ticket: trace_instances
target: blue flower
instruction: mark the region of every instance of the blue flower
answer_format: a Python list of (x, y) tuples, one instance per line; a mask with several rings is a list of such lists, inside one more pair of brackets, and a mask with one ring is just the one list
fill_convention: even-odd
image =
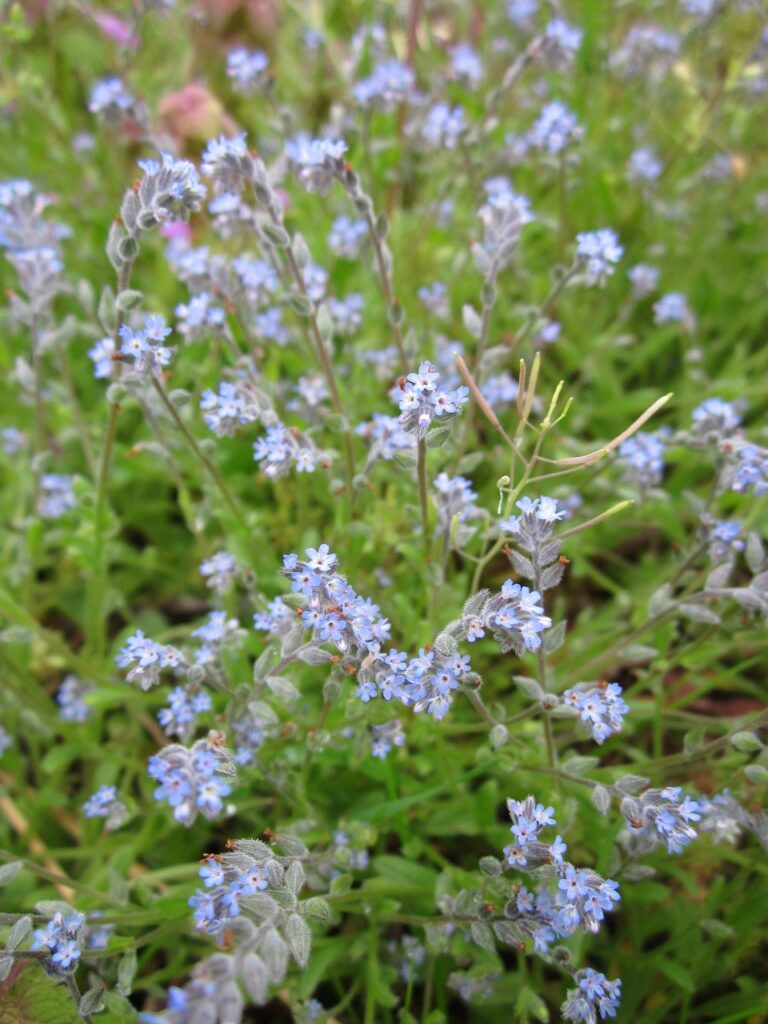
[(577, 710), (582, 722), (586, 724), (596, 742), (600, 745), (610, 736), (622, 730), (624, 715), (630, 710), (621, 697), (622, 689), (617, 683), (603, 683), (596, 685), (582, 684), (564, 691), (563, 701)]
[(113, 357), (115, 353), (115, 346), (114, 339), (110, 337), (106, 337), (98, 341), (89, 349), (87, 354), (94, 364), (94, 377), (98, 379), (107, 379), (111, 377), (114, 365)]
[(604, 283), (605, 279), (614, 273), (614, 264), (618, 263), (624, 252), (623, 248), (619, 243), (617, 235), (612, 229), (606, 228), (595, 231), (580, 233), (576, 235), (577, 247), (577, 257), (585, 263), (585, 278), (588, 284)]
[(529, 131), (528, 138), (531, 144), (553, 155), (561, 153), (569, 144), (580, 139), (583, 133), (573, 112), (564, 104), (558, 101), (553, 101), (544, 106), (537, 120)]
[(220, 862), (211, 857), (201, 866), (198, 873), (206, 888), (217, 887), (223, 883), (224, 879), (224, 871)]
[(743, 492), (753, 488), (756, 496), (768, 494), (768, 450), (749, 444), (745, 444), (738, 448), (734, 478), (731, 487), (734, 492)]
[(77, 503), (73, 489), (73, 477), (65, 474), (45, 473), (40, 476), (40, 493), (38, 499), (38, 512), (43, 519), (58, 519), (68, 511), (76, 507)]
[(163, 369), (170, 363), (172, 351), (161, 343), (171, 332), (171, 328), (167, 328), (163, 316), (153, 315), (144, 317), (145, 329), (136, 331), (126, 324), (122, 325), (117, 333), (121, 339), (120, 354), (133, 361), (132, 373), (141, 380), (147, 380), (151, 377), (162, 378)]
[(266, 72), (269, 64), (269, 60), (265, 53), (259, 50), (251, 50), (241, 47), (229, 52), (227, 56), (227, 74), (239, 91), (247, 94), (263, 87), (267, 79)]
[(415, 84), (414, 74), (410, 67), (395, 59), (389, 59), (378, 64), (371, 75), (355, 84), (352, 91), (354, 99), (363, 106), (377, 106), (390, 111), (398, 104), (407, 100)]
[(652, 182), (657, 180), (662, 173), (663, 165), (653, 150), (646, 147), (639, 147), (633, 151), (630, 157), (628, 168), (628, 174), (631, 181), (640, 182)]
[(83, 699), (96, 688), (92, 684), (83, 682), (72, 675), (66, 675), (56, 695), (56, 700), (59, 705), (61, 718), (65, 721), (82, 723), (92, 715), (93, 710)]
[(177, 159), (170, 153), (160, 152), (160, 161), (153, 159), (137, 161), (144, 174), (138, 190), (140, 209), (138, 223), (140, 227), (149, 227), (151, 223), (163, 223), (168, 221), (187, 220), (191, 213), (199, 210), (207, 192), (194, 165), (190, 161)]
[(328, 246), (337, 256), (349, 259), (354, 259), (359, 255), (362, 245), (368, 234), (368, 226), (364, 220), (352, 220), (346, 216), (339, 216), (333, 222), (328, 237)]
[(665, 447), (663, 440), (659, 435), (640, 431), (622, 443), (619, 448), (619, 457), (624, 462), (626, 479), (643, 488), (658, 485), (661, 481), (664, 469), (664, 461)]
[(300, 179), (307, 191), (322, 194), (328, 192), (335, 178), (339, 178), (344, 168), (343, 156), (347, 149), (346, 143), (341, 139), (309, 138), (304, 135), (300, 135), (286, 142), (285, 149), (286, 155), (290, 161), (298, 170)]
[(682, 293), (671, 292), (662, 296), (653, 306), (654, 320), (655, 324), (678, 323), (688, 331), (692, 331), (695, 325), (694, 319), (685, 297)]
[(451, 71), (455, 77), (465, 79), (470, 86), (476, 87), (482, 79), (484, 74), (483, 64), (476, 50), (466, 42), (459, 42), (450, 49)]

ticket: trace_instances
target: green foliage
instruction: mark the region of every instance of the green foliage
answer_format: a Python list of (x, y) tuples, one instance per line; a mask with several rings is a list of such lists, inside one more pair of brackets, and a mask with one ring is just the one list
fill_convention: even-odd
[[(699, 515), (740, 519), (750, 540), (733, 585), (744, 588), (764, 563), (765, 499), (716, 491), (720, 455), (671, 446), (663, 485), (640, 494), (625, 480), (615, 450), (561, 478), (534, 454), (556, 461), (602, 450), (664, 393), (674, 397), (644, 429), (687, 429), (693, 409), (711, 395), (744, 402), (746, 435), (764, 445), (768, 371), (765, 225), (768, 178), (763, 150), (766, 103), (763, 25), (746, 4), (722, 4), (713, 20), (686, 30), (684, 52), (658, 83), (624, 81), (607, 60), (649, 5), (592, 0), (564, 5), (586, 36), (570, 72), (541, 70), (499, 100), (498, 115), (469, 147), (428, 153), (402, 131), (401, 113), (380, 111), (350, 124), (348, 157), (379, 212), (377, 235), (389, 246), (406, 347), (414, 362), (435, 356), (435, 335), (460, 339), (470, 353), (481, 330), (483, 280), (470, 257), (486, 177), (508, 173), (537, 213), (510, 268), (500, 273), (484, 365), (512, 373), (531, 403), (529, 431), (514, 403), (497, 410), (502, 427), (528, 461), (527, 473), (480, 409), (426, 439), (430, 481), (442, 470), (470, 476), (486, 518), (474, 538), (460, 543), (457, 522), (448, 538), (422, 541), (414, 454), (365, 470), (365, 442), (352, 438), (359, 487), (344, 477), (345, 428), (397, 408), (361, 353), (389, 345), (398, 323), (382, 293), (371, 251), (358, 261), (333, 260), (325, 242), (334, 215), (355, 216), (340, 189), (320, 200), (286, 177), (287, 227), (329, 272), (331, 295), (364, 294), (366, 317), (358, 335), (330, 343), (345, 413), (326, 411), (315, 432), (336, 455), (330, 469), (270, 482), (252, 461), (252, 434), (215, 440), (200, 418), (199, 397), (233, 361), (220, 338), (178, 343), (167, 385), (178, 419), (123, 387), (94, 379), (86, 350), (124, 317), (172, 310), (189, 297), (169, 267), (158, 231), (142, 239), (130, 282), (118, 282), (105, 253), (105, 242), (139, 158), (155, 154), (146, 142), (98, 123), (87, 109), (93, 82), (119, 72), (148, 104), (150, 121), (180, 153), (197, 159), (210, 132), (173, 123), (164, 97), (199, 81), (221, 105), (215, 131), (241, 126), (271, 164), (288, 134), (319, 131), (348, 96), (342, 58), (353, 30), (379, 16), (401, 56), (408, 45), (401, 4), (285, 3), (270, 51), (275, 80), (270, 95), (238, 96), (225, 76), (225, 52), (243, 38), (259, 41), (243, 10), (209, 35), (182, 4), (163, 16), (138, 4), (109, 4), (142, 35), (138, 50), (122, 49), (97, 28), (84, 5), (51, 2), (37, 20), (16, 4), (0, 4), (0, 164), (3, 178), (26, 177), (55, 200), (49, 216), (73, 229), (62, 245), (69, 290), (55, 300), (55, 334), (42, 359), (43, 438), (36, 435), (31, 332), (4, 310), (0, 343), (1, 426), (22, 429), (27, 447), (0, 457), (0, 719), (15, 741), (0, 761), (0, 870), (4, 915), (34, 913), (37, 901), (62, 899), (115, 925), (109, 945), (78, 971), (75, 990), (21, 959), (0, 987), (1, 1024), (66, 1024), (79, 1019), (74, 998), (103, 984), (103, 1024), (128, 1024), (140, 1009), (159, 1009), (168, 985), (182, 985), (214, 944), (192, 929), (189, 904), (199, 860), (234, 838), (296, 832), (312, 851), (328, 848), (340, 828), (371, 853), (368, 867), (343, 867), (329, 883), (330, 923), (313, 925), (312, 956), (270, 1002), (263, 1019), (303, 1019), (301, 1003), (317, 995), (341, 1022), (553, 1020), (565, 988), (555, 964), (496, 943), (484, 932), (439, 936), (440, 899), (483, 883), (477, 864), (510, 841), (503, 799), (531, 794), (555, 808), (573, 860), (621, 882), (622, 901), (598, 935), (569, 938), (570, 961), (624, 979), (620, 1020), (659, 1024), (721, 1024), (768, 1019), (764, 979), (766, 864), (754, 834), (717, 846), (704, 836), (675, 858), (658, 849), (628, 870), (616, 841), (624, 819), (603, 795), (627, 772), (711, 795), (727, 787), (752, 812), (764, 804), (768, 767), (765, 739), (765, 619), (737, 602), (696, 602), (710, 571)], [(197, 567), (223, 547), (246, 569), (246, 579), (221, 604), (248, 629), (242, 648), (224, 652), (227, 691), (216, 692), (209, 726), (226, 729), (229, 698), (262, 679), (264, 637), (249, 628), (253, 613), (285, 589), (279, 578), (282, 554), (328, 542), (353, 586), (383, 606), (397, 648), (413, 652), (433, 641), (481, 584), (495, 591), (515, 571), (487, 528), (511, 493), (581, 498), (562, 548), (568, 567), (547, 608), (553, 619), (543, 679), (552, 695), (580, 682), (618, 679), (631, 709), (622, 732), (597, 748), (575, 721), (535, 711), (542, 678), (537, 657), (502, 655), (487, 637), (471, 650), (483, 710), (463, 692), (443, 722), (355, 698), (355, 681), (322, 665), (294, 663), (254, 696), (270, 706), (275, 725), (256, 766), (242, 769), (231, 794), (232, 814), (183, 829), (154, 798), (146, 763), (165, 741), (156, 720), (168, 686), (144, 692), (124, 682), (114, 656), (136, 628), (162, 643), (182, 643), (214, 605)], [(563, 334), (540, 358), (525, 326), (551, 292), (554, 268), (569, 266), (575, 233), (611, 225), (626, 248), (622, 264), (604, 288), (565, 288), (552, 305)], [(497, 79), (506, 65), (491, 45), (497, 32), (512, 43), (502, 4), (427, 4), (417, 36), (417, 63), (434, 88), (445, 70), (444, 44), (479, 31), (478, 49)], [(532, 159), (511, 165), (504, 135), (529, 128), (538, 80), (571, 105), (586, 133), (576, 163), (560, 170)], [(650, 299), (630, 303), (625, 271), (641, 261), (659, 267), (664, 291), (683, 291), (697, 319), (693, 333), (654, 323)], [(262, 377), (283, 405), (298, 377), (317, 370), (297, 343), (283, 348), (253, 336), (229, 314), (237, 346), (255, 345)], [(73, 474), (77, 508), (56, 521), (35, 518), (34, 506), (40, 470)], [(110, 833), (82, 813), (82, 803), (100, 787), (115, 784), (128, 807), (129, 824)], [(627, 181), (626, 160), (639, 139), (654, 142), (666, 168), (653, 194)], [(63, 722), (54, 695), (70, 672), (91, 685), (86, 723)], [(404, 720), (407, 744), (383, 762), (371, 757), (369, 728), (397, 715)], [(458, 969), (474, 977), (500, 975), (487, 1000), (463, 1004), (448, 979)], [(428, 943), (427, 959), (412, 983), (400, 973), (396, 948), (406, 933)], [(485, 117), (485, 91), (443, 81), (444, 92), (478, 126)], [(444, 280), (452, 314), (440, 324), (420, 306), (418, 288)], [(193, 241), (240, 255), (241, 240), (217, 241), (202, 213), (192, 218)], [(311, 319), (312, 304), (296, 292), (283, 310), (293, 329)], [(305, 54), (300, 31), (322, 27), (328, 43), (319, 58)], [(731, 173), (720, 181), (703, 172), (717, 154), (730, 157)], [(650, 5), (666, 25), (679, 23), (678, 4)], [(12, 266), (0, 261), (1, 293), (19, 289)], [(229, 508), (204, 461), (208, 458), (237, 502)], [(441, 227), (434, 212), (449, 197), (456, 205), (452, 223)], [(546, 760), (542, 720), (553, 725), (556, 759)], [(554, 418), (543, 427), (546, 408), (563, 380)]]

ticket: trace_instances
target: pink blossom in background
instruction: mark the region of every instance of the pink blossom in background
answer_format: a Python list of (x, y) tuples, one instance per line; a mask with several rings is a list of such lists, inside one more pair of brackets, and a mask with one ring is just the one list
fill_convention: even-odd
[(160, 102), (159, 113), (164, 130), (181, 146), (185, 142), (201, 143), (222, 133), (233, 134), (236, 130), (235, 122), (227, 115), (221, 102), (204, 86), (198, 83), (190, 83), (179, 91), (167, 94)]
[(259, 42), (266, 43), (274, 39), (280, 20), (279, 4), (274, 0), (197, 0), (197, 8), (215, 31), (220, 32), (226, 28), (235, 15), (243, 13), (251, 31)]
[(137, 49), (139, 41), (132, 31), (131, 26), (124, 20), (108, 12), (94, 8), (81, 8), (87, 14), (106, 36), (116, 42), (121, 46), (132, 49)]
[(192, 239), (192, 229), (188, 222), (175, 221), (163, 223), (160, 228), (160, 232), (162, 236), (170, 240), (191, 243)]

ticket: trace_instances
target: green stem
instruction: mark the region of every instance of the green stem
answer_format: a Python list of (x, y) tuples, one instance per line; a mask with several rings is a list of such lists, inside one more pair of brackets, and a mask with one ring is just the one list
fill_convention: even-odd
[(104, 540), (105, 526), (105, 508), (109, 470), (116, 433), (119, 406), (115, 403), (110, 403), (105, 440), (98, 474), (94, 515), (94, 571), (87, 597), (88, 604), (87, 623), (87, 642), (96, 659), (100, 662), (104, 654), (106, 637), (107, 611), (104, 607), (104, 595), (106, 587), (106, 575), (107, 569)]
[(481, 696), (479, 691), (470, 687), (463, 687), (462, 689), (472, 705), (489, 728), (495, 727), (497, 723), (485, 704)]
[(162, 385), (156, 378), (152, 376), (152, 383), (163, 404), (182, 434), (190, 450), (212, 479), (218, 488), (225, 502), (235, 518), (244, 530), (248, 530), (248, 523), (218, 470), (205, 453), (201, 450), (194, 437), (171, 401)]
[[(328, 349), (320, 331), (314, 306), (308, 295), (303, 274), (289, 245), (281, 250), (285, 255), (285, 259), (291, 274), (300, 293), (312, 306), (308, 317), (310, 333), (317, 358), (329, 389), (334, 410), (343, 421), (342, 434), (350, 495), (354, 495), (353, 484), (355, 473), (355, 458), (351, 432), (344, 411), (339, 392), (333, 365)], [(282, 228), (280, 218), (271, 211), (272, 220), (275, 225)]]
[(59, 361), (60, 370), (67, 390), (74, 419), (80, 441), (92, 478), (96, 480), (98, 470), (91, 442), (78, 398), (77, 391), (65, 352), (62, 352)]
[(425, 438), (419, 438), (417, 448), (417, 473), (423, 537), (423, 541), (426, 554), (429, 555), (431, 547), (431, 540), (429, 530), (429, 518), (426, 461), (426, 442)]
[(405, 350), (401, 327), (398, 317), (400, 310), (399, 304), (395, 298), (390, 271), (388, 270), (380, 238), (377, 232), (371, 205), (366, 211), (365, 218), (369, 233), (374, 249), (382, 289), (387, 305), (388, 318), (392, 329), (393, 336), (400, 360), (402, 373), (407, 373), (409, 368), (408, 360)]
[(555, 284), (539, 307), (535, 314), (527, 323), (518, 334), (516, 338), (516, 345), (519, 346), (529, 335), (537, 321), (544, 317), (549, 310), (556, 299), (571, 279), (577, 272), (581, 268), (582, 264), (578, 261), (565, 271), (563, 275)]
[[(103, 607), (106, 585), (107, 563), (105, 557), (104, 535), (105, 527), (104, 518), (109, 472), (115, 440), (119, 407), (118, 403), (110, 402), (105, 439), (98, 472), (94, 513), (94, 550), (93, 554), (94, 570), (87, 596), (87, 646), (99, 661), (103, 658), (108, 617), (107, 610)], [(121, 265), (118, 273), (117, 290), (118, 295), (129, 287), (134, 261), (130, 260)], [(120, 349), (120, 329), (125, 321), (124, 311), (118, 311), (115, 327), (114, 341), (115, 353)]]

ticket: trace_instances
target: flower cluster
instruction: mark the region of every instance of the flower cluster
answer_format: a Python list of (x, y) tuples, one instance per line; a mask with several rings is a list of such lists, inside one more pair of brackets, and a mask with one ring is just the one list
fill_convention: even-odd
[(250, 305), (257, 308), (268, 303), (279, 287), (279, 279), (272, 265), (266, 261), (248, 256), (240, 256), (232, 259), (232, 267), (236, 274), (244, 294)]
[(464, 41), (452, 46), (449, 52), (451, 63), (451, 74), (457, 78), (464, 79), (470, 87), (476, 87), (483, 78), (484, 72), (482, 61), (474, 47)]
[(252, 180), (254, 173), (254, 159), (249, 152), (246, 141), (247, 135), (243, 132), (230, 138), (223, 136), (208, 141), (207, 146), (202, 155), (202, 171), (205, 176), (213, 180), (217, 194), (233, 195), (240, 192), (246, 182)]
[(663, 171), (663, 165), (654, 151), (647, 147), (639, 147), (632, 152), (628, 166), (628, 176), (631, 181), (649, 183), (657, 180)]
[(98, 379), (109, 379), (112, 375), (114, 363), (115, 345), (114, 339), (110, 337), (104, 337), (95, 343), (87, 352), (88, 356), (92, 361), (94, 365), (94, 377)]
[(621, 809), (630, 826), (623, 837), (628, 847), (636, 854), (645, 852), (662, 843), (666, 845), (668, 853), (678, 853), (698, 835), (690, 823), (700, 820), (700, 805), (689, 796), (682, 797), (682, 790), (678, 787), (668, 787), (663, 789), (647, 789), (638, 797), (625, 796), (621, 802)]
[(224, 649), (234, 649), (242, 639), (243, 633), (237, 618), (229, 617), (225, 611), (218, 610), (210, 613), (208, 619), (203, 625), (192, 631), (190, 635), (202, 641), (201, 647), (195, 654), (195, 660), (198, 665), (205, 667), (215, 664)]
[(474, 642), (485, 636), (488, 630), (499, 644), (503, 653), (513, 652), (520, 657), (528, 650), (535, 651), (541, 647), (543, 632), (551, 627), (552, 619), (544, 613), (541, 594), (510, 580), (503, 584), (500, 592), (491, 596), (488, 591), (482, 591), (470, 598), (465, 607), (463, 616), (458, 625), (450, 631), (454, 637)]
[(363, 106), (375, 106), (385, 110), (392, 110), (397, 104), (407, 101), (414, 87), (415, 81), (412, 69), (396, 59), (389, 59), (378, 63), (370, 76), (357, 82), (353, 88), (353, 99)]
[(235, 557), (226, 551), (218, 551), (200, 564), (199, 568), (200, 574), (206, 581), (206, 585), (212, 589), (218, 594), (223, 594), (229, 589), (237, 575), (239, 567)]
[(124, 207), (121, 213), (128, 229), (132, 230), (132, 221), (142, 230), (146, 230), (154, 224), (169, 221), (186, 221), (193, 212), (199, 210), (207, 192), (194, 165), (189, 161), (175, 158), (171, 153), (161, 152), (159, 161), (152, 159), (138, 161), (138, 165), (145, 174), (136, 193), (137, 207), (133, 217), (126, 219)]
[(393, 719), (384, 723), (372, 726), (371, 755), (380, 759), (386, 759), (393, 747), (403, 747), (405, 743), (405, 736), (400, 719)]
[(426, 310), (433, 315), (446, 320), (450, 315), (450, 308), (448, 294), (446, 285), (442, 282), (438, 281), (431, 285), (426, 285), (419, 288), (418, 293), (419, 298)]
[(671, 292), (662, 296), (653, 306), (654, 322), (660, 325), (668, 323), (678, 323), (687, 331), (692, 331), (696, 323), (683, 293)]
[(692, 411), (693, 428), (696, 434), (706, 437), (713, 434), (716, 438), (731, 436), (741, 423), (742, 417), (736, 403), (728, 402), (718, 397), (713, 397), (707, 399)]
[(269, 60), (266, 54), (259, 50), (251, 50), (241, 47), (229, 52), (227, 56), (227, 74), (238, 90), (247, 94), (262, 88), (266, 83)]
[(395, 696), (406, 706), (412, 706), (415, 714), (425, 710), (436, 720), (441, 720), (448, 714), (454, 693), (465, 681), (471, 672), (470, 659), (456, 652), (450, 653), (434, 649), (420, 649), (418, 655), (409, 660), (406, 654), (391, 648), (389, 653), (361, 670), (358, 675), (358, 696), (365, 702), (379, 694), (385, 701)]
[(647, 264), (640, 263), (631, 268), (627, 273), (629, 279), (632, 287), (632, 297), (635, 301), (639, 301), (645, 298), (657, 289), (660, 274), (657, 268)]
[(613, 230), (605, 228), (590, 232), (581, 233), (576, 236), (577, 246), (577, 257), (584, 263), (586, 282), (590, 284), (603, 284), (608, 276), (614, 274), (614, 264), (618, 263), (623, 254), (623, 247), (619, 244), (617, 235)]
[(426, 146), (433, 149), (455, 149), (465, 131), (465, 117), (463, 108), (459, 106), (452, 106), (448, 103), (438, 102), (429, 108), (425, 117), (419, 125), (419, 133)]
[(739, 522), (732, 520), (716, 520), (708, 524), (709, 542), (709, 552), (711, 561), (716, 564), (732, 560), (736, 554), (744, 549), (745, 543), (740, 536), (742, 528)]
[(235, 715), (230, 724), (235, 743), (234, 761), (239, 765), (248, 765), (253, 763), (256, 754), (262, 745), (266, 737), (271, 734), (278, 722), (276, 715), (270, 705), (261, 702), (250, 700), (244, 709)]
[(297, 170), (299, 178), (308, 192), (324, 195), (330, 190), (335, 179), (340, 177), (344, 169), (343, 155), (347, 150), (347, 144), (341, 139), (310, 138), (302, 134), (285, 143), (285, 154)]
[(135, 105), (135, 99), (128, 89), (124, 80), (118, 77), (110, 77), (95, 83), (91, 90), (88, 108), (91, 112), (102, 118), (107, 124), (119, 125), (124, 117)]
[(616, 683), (600, 683), (596, 685), (582, 684), (564, 691), (563, 697), (565, 704), (576, 709), (582, 722), (586, 725), (595, 741), (600, 745), (612, 735), (621, 731), (624, 715), (630, 710), (622, 698), (622, 688)]
[(710, 835), (714, 843), (726, 842), (734, 844), (745, 831), (754, 832), (764, 849), (768, 849), (768, 814), (762, 810), (756, 810), (753, 814), (737, 802), (727, 788), (721, 793), (710, 798), (699, 797), (698, 801), (701, 818), (700, 830)]
[(655, 24), (643, 23), (630, 26), (625, 39), (610, 57), (610, 66), (624, 77), (638, 76), (648, 71), (651, 79), (657, 79), (666, 73), (680, 49), (680, 38), (674, 33), (666, 30)]
[(214, 300), (208, 292), (202, 292), (193, 296), (188, 303), (178, 304), (175, 309), (175, 314), (179, 319), (176, 329), (187, 341), (195, 341), (209, 336), (211, 332), (219, 333), (225, 324), (226, 316), (223, 308), (214, 304)]
[(226, 853), (207, 858), (199, 872), (204, 885), (190, 900), (197, 928), (215, 935), (226, 927), (233, 940), (234, 952), (231, 960), (234, 970), (251, 998), (258, 1006), (267, 1002), (269, 986), (283, 982), (290, 960), (303, 968), (308, 961), (312, 940), (308, 919), (329, 919), (329, 907), (322, 897), (299, 900), (305, 881), (304, 861), (309, 853), (300, 840), (282, 834), (271, 847), (257, 840), (241, 840), (230, 842)]
[(576, 116), (566, 105), (559, 101), (553, 101), (544, 106), (528, 134), (528, 139), (533, 146), (552, 155), (557, 155), (561, 153), (572, 143), (581, 139), (583, 135), (583, 130), (578, 124)]
[(469, 398), (469, 389), (464, 386), (451, 390), (438, 389), (438, 383), (441, 376), (432, 363), (426, 361), (420, 364), (418, 372), (412, 372), (398, 382), (395, 392), (401, 411), (399, 421), (403, 430), (410, 433), (415, 433), (419, 439), (424, 439), (435, 417), (444, 422), (457, 416)]
[(266, 434), (253, 444), (254, 461), (261, 463), (264, 474), (270, 479), (277, 479), (286, 475), (293, 469), (299, 472), (313, 473), (319, 465), (328, 465), (328, 456), (315, 447), (306, 434), (277, 422), (267, 428)]
[(159, 315), (144, 316), (144, 330), (135, 330), (126, 324), (121, 325), (118, 333), (122, 341), (120, 348), (121, 355), (133, 361), (131, 369), (136, 378), (145, 382), (152, 377), (161, 378), (165, 367), (171, 362), (172, 350), (163, 344), (166, 337), (173, 332), (167, 327), (164, 318)]
[(154, 799), (168, 803), (173, 810), (175, 820), (186, 826), (191, 826), (199, 813), (209, 820), (216, 819), (224, 808), (223, 799), (231, 793), (231, 786), (222, 776), (232, 777), (236, 773), (230, 753), (220, 745), (220, 734), (211, 733), (207, 739), (197, 741), (188, 748), (178, 744), (171, 744), (149, 758), (148, 775), (159, 783), (154, 793)]
[(203, 420), (210, 430), (218, 436), (233, 436), (240, 427), (258, 419), (263, 405), (257, 392), (249, 382), (241, 378), (234, 381), (220, 381), (218, 393), (208, 388), (201, 394), (200, 407), (203, 411)]
[(362, 314), (364, 303), (363, 295), (357, 293), (353, 293), (342, 299), (331, 298), (328, 303), (328, 308), (333, 324), (333, 328), (336, 334), (344, 336), (351, 335), (362, 325)]
[(38, 498), (38, 511), (40, 516), (45, 519), (58, 519), (68, 511), (76, 507), (77, 503), (73, 489), (73, 479), (71, 475), (51, 473), (43, 473), (40, 479), (40, 492)]
[[(433, 499), (438, 518), (437, 533), (449, 533), (454, 526), (454, 520), (458, 525), (482, 515), (482, 510), (476, 506), (477, 493), (473, 490), (471, 481), (462, 476), (449, 477), (447, 473), (441, 472), (434, 480), (435, 493)], [(473, 528), (466, 526), (456, 526), (456, 540), (459, 547), (473, 534)]]
[(616, 1016), (619, 1005), (622, 984), (620, 979), (610, 981), (601, 973), (591, 968), (577, 971), (574, 977), (578, 987), (569, 991), (565, 1000), (561, 1007), (561, 1012), (564, 1020), (589, 1024), (597, 1024), (598, 1020)]
[(189, 901), (193, 909), (196, 926), (213, 934), (219, 931), (229, 919), (240, 916), (243, 898), (255, 896), (267, 889), (270, 883), (270, 875), (267, 865), (274, 865), (272, 879), (278, 885), (281, 878), (278, 862), (271, 860), (258, 860), (248, 864), (233, 863), (233, 858), (211, 857), (203, 864), (198, 873), (203, 882), (204, 890), (199, 890)]
[(559, 559), (560, 541), (551, 536), (555, 523), (566, 517), (566, 510), (558, 508), (558, 500), (544, 495), (533, 500), (525, 496), (516, 502), (520, 516), (509, 516), (499, 522), (499, 530), (510, 535), (515, 545), (515, 549), (507, 549), (509, 559), (517, 572), (534, 583), (535, 587), (542, 592), (552, 589), (559, 584), (564, 572), (564, 563)]
[(105, 826), (107, 831), (115, 830), (127, 820), (128, 812), (126, 807), (122, 800), (118, 797), (116, 788), (113, 784), (100, 787), (83, 805), (84, 814), (88, 818), (98, 817), (106, 819)]
[(734, 476), (731, 488), (737, 492), (744, 492), (753, 488), (756, 496), (768, 494), (768, 450), (752, 444), (743, 444), (738, 450)]
[(583, 36), (582, 30), (572, 25), (561, 17), (554, 17), (547, 23), (544, 33), (544, 47), (550, 63), (560, 69), (568, 69), (580, 47)]
[[(362, 599), (336, 569), (336, 556), (323, 544), (317, 549), (307, 549), (305, 562), (294, 555), (284, 556), (284, 573), (291, 580), (292, 590), (304, 598), (299, 614), (304, 627), (312, 630), (311, 639), (306, 646), (305, 657), (331, 643), (338, 651), (341, 665), (357, 675), (357, 695), (364, 704), (380, 696), (385, 702), (395, 698), (418, 712), (426, 710), (437, 719), (443, 718), (449, 710), (452, 694), (470, 673), (469, 658), (456, 653), (454, 643), (449, 651), (420, 650), (418, 656), (409, 660), (408, 655), (394, 648), (385, 654), (381, 647), (389, 638), (391, 628), (388, 620), (382, 617), (378, 606), (368, 599)], [(283, 603), (273, 602), (273, 611), (255, 616), (254, 625), (284, 635), (293, 628), (292, 620)]]
[(212, 705), (210, 695), (194, 686), (174, 687), (169, 695), (167, 706), (161, 709), (157, 714), (158, 721), (166, 735), (176, 737), (183, 742), (187, 742), (195, 730), (196, 720), (199, 715), (210, 711)]
[(338, 560), (327, 544), (321, 544), (318, 549), (308, 548), (304, 562), (293, 553), (283, 557), (283, 572), (290, 579), (292, 592), (302, 595), (305, 601), (300, 615), (306, 629), (312, 629), (313, 642), (333, 644), (347, 661), (360, 664), (369, 654), (377, 655), (379, 644), (387, 640), (390, 632), (390, 623), (380, 615), (380, 608), (368, 599), (363, 599), (355, 592), (346, 579), (334, 569)]
[(496, 177), (485, 182), (487, 201), (477, 212), (485, 230), (482, 244), (473, 244), (473, 253), (478, 269), (485, 273), (490, 272), (492, 276), (509, 264), (517, 249), (522, 227), (534, 221), (535, 217), (530, 208), (530, 202), (526, 197), (515, 192), (506, 177)]
[(167, 994), (167, 1009), (164, 1013), (145, 1012), (138, 1015), (139, 1024), (194, 1024), (199, 1021), (209, 1021), (215, 1024), (241, 1021), (244, 1001), (237, 979), (236, 963), (233, 957), (218, 952), (200, 962), (193, 969), (191, 979), (183, 988), (171, 985)]
[(57, 911), (43, 928), (36, 929), (33, 934), (32, 950), (47, 950), (51, 955), (46, 964), (55, 974), (72, 973), (78, 966), (84, 942), (85, 915), (79, 913), (63, 914)]
[(0, 247), (10, 253), (20, 253), (47, 250), (57, 251), (59, 241), (68, 235), (70, 231), (64, 226), (47, 220), (42, 216), (50, 201), (48, 197), (36, 191), (32, 183), (24, 179), (14, 179), (0, 182)]
[(657, 486), (661, 482), (664, 469), (665, 444), (659, 435), (641, 431), (622, 443), (619, 448), (619, 456), (624, 466), (626, 480), (641, 488)]
[(280, 346), (285, 346), (291, 337), (282, 321), (282, 307), (271, 307), (259, 313), (254, 318), (253, 324), (256, 336), (266, 341), (273, 341)]
[(512, 822), (511, 831), (515, 838), (504, 850), (507, 865), (533, 873), (544, 865), (552, 865), (549, 874), (556, 885), (554, 893), (542, 884), (534, 895), (522, 885), (504, 912), (514, 933), (525, 938), (532, 938), (537, 952), (546, 952), (557, 938), (566, 938), (578, 929), (594, 933), (598, 931), (606, 913), (613, 910), (620, 897), (617, 882), (602, 877), (591, 869), (578, 868), (563, 859), (568, 848), (559, 835), (550, 843), (543, 842), (540, 833), (546, 828), (555, 825), (554, 809), (536, 802), (532, 795), (521, 801), (507, 799), (507, 806)]
[(180, 651), (171, 645), (160, 644), (145, 636), (142, 630), (138, 630), (128, 638), (125, 644), (119, 651), (116, 659), (119, 668), (129, 668), (126, 678), (128, 682), (138, 682), (142, 690), (148, 690), (159, 682), (161, 671), (166, 668), (174, 670), (184, 667), (184, 660)]
[(398, 417), (392, 417), (376, 412), (371, 420), (359, 424), (355, 432), (369, 442), (369, 452), (366, 469), (370, 467), (377, 459), (392, 460), (399, 451), (408, 450), (414, 448), (414, 439), (412, 434), (403, 430)]
[(328, 246), (336, 256), (351, 260), (356, 258), (360, 253), (363, 244), (368, 234), (368, 227), (364, 220), (352, 220), (346, 216), (339, 216), (333, 222), (328, 237)]

